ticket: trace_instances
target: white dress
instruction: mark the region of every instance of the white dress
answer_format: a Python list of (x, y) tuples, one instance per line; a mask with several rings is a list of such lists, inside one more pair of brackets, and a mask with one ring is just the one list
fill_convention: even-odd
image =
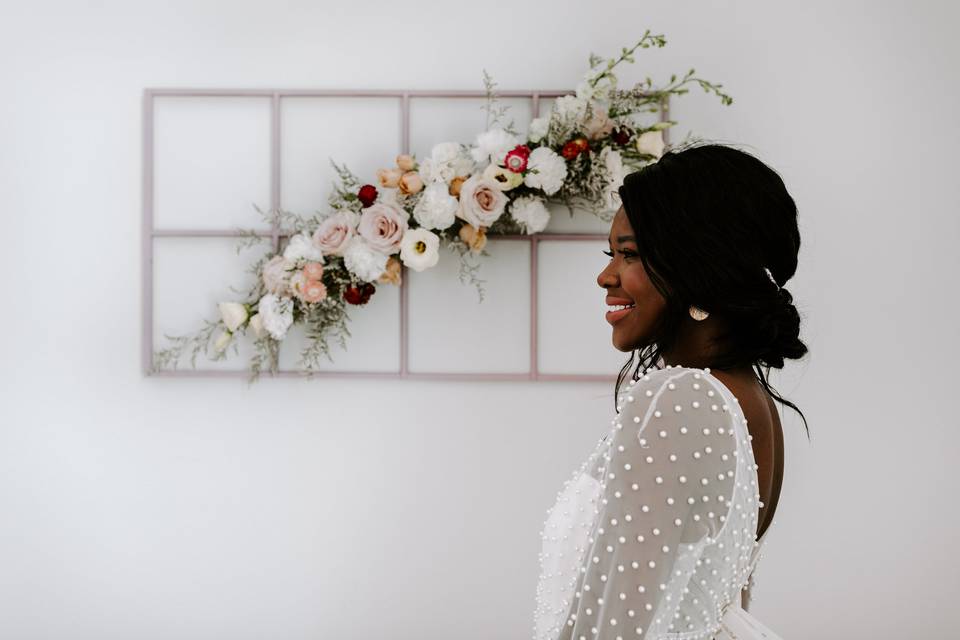
[(760, 556), (762, 541), (756, 540), (760, 504), (755, 460), (748, 431), (736, 397), (708, 369), (671, 366), (650, 371), (621, 392), (611, 429), (563, 487), (543, 526), (533, 640), (727, 640), (782, 639), (741, 607), (740, 597)]

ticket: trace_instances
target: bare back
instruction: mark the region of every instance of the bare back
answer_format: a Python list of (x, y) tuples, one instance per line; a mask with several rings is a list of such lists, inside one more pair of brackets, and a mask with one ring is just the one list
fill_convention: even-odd
[(772, 522), (781, 490), (784, 470), (784, 450), (782, 425), (773, 399), (756, 378), (747, 379), (733, 375), (721, 370), (711, 370), (712, 374), (727, 386), (737, 399), (747, 421), (748, 431), (753, 438), (751, 442), (756, 462), (759, 486), (760, 499), (763, 504), (759, 511), (758, 538), (765, 532)]

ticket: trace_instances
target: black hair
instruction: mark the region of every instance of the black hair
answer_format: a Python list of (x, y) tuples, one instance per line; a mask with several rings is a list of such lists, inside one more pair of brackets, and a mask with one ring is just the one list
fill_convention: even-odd
[[(631, 378), (635, 380), (661, 362), (661, 354), (672, 348), (691, 304), (725, 320), (726, 330), (716, 339), (722, 350), (709, 367), (721, 370), (745, 365), (753, 367), (763, 387), (777, 400), (800, 413), (809, 439), (807, 420), (798, 407), (773, 391), (767, 379), (771, 368), (783, 368), (785, 359), (799, 359), (809, 351), (799, 336), (801, 318), (790, 292), (782, 285), (796, 273), (800, 243), (797, 208), (778, 173), (757, 158), (739, 149), (715, 143), (697, 144), (665, 152), (659, 160), (625, 176), (619, 194), (636, 239), (639, 256), (651, 282), (666, 299), (666, 307), (648, 343), (633, 352), (617, 377), (614, 402), (618, 399), (620, 387), (639, 350), (639, 360)], [(768, 268), (776, 285), (764, 270)]]

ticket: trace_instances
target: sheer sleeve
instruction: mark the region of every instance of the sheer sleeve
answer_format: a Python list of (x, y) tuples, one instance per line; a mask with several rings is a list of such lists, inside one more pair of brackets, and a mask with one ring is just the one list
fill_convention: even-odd
[(687, 626), (688, 621), (678, 620), (680, 603), (689, 593), (687, 586), (697, 569), (711, 571), (701, 563), (702, 552), (724, 526), (735, 484), (737, 452), (733, 413), (715, 383), (699, 369), (675, 367), (649, 372), (623, 394), (607, 452), (598, 468), (602, 490), (596, 522), (583, 557), (574, 600), (560, 637), (576, 640), (612, 640), (652, 638)]

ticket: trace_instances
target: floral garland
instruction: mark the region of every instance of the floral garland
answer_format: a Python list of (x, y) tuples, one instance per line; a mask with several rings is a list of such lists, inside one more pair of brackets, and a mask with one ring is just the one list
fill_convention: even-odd
[[(323, 355), (332, 362), (328, 341), (335, 336), (344, 349), (349, 305), (366, 305), (379, 284), (401, 285), (401, 266), (420, 272), (438, 264), (441, 243), (461, 256), (460, 280), (469, 275), (483, 301), (483, 289), (468, 256), (485, 255), (487, 235), (543, 232), (551, 217), (547, 203), (564, 203), (572, 214), (576, 205), (608, 222), (621, 204), (617, 190), (627, 172), (657, 160), (665, 150), (663, 131), (677, 122), (663, 121), (644, 126), (639, 115), (659, 112), (664, 97), (684, 94), (692, 81), (730, 105), (733, 100), (716, 85), (694, 76), (694, 69), (662, 88), (653, 88), (650, 78), (626, 90), (618, 89), (614, 69), (622, 62), (632, 62), (635, 49), (665, 46), (665, 37), (647, 32), (632, 48), (623, 48), (618, 59), (589, 56), (589, 69), (576, 88), (576, 94), (557, 97), (548, 115), (531, 120), (525, 140), (516, 133), (513, 122), (500, 124), (507, 107), (499, 107), (490, 77), (485, 73), (487, 124), (471, 146), (449, 141), (436, 144), (422, 161), (405, 153), (396, 157), (395, 166), (377, 171), (378, 186), (363, 183), (345, 167), (332, 163), (340, 179), (329, 199), (329, 213), (306, 218), (286, 211), (258, 211), (269, 223), (278, 225), (290, 237), (281, 251), (264, 256), (249, 269), (257, 278), (244, 300), (219, 303), (220, 318), (191, 335), (165, 336), (173, 344), (154, 353), (154, 372), (173, 367), (188, 353), (193, 368), (201, 351), (212, 360), (224, 359), (231, 344), (237, 354), (237, 335), (252, 334), (255, 353), (250, 362), (250, 382), (257, 379), (265, 367), (277, 373), (279, 346), (294, 323), (304, 324), (308, 340), (299, 361), (305, 373), (313, 374)], [(254, 230), (240, 230), (243, 240), (237, 251), (263, 240)]]

